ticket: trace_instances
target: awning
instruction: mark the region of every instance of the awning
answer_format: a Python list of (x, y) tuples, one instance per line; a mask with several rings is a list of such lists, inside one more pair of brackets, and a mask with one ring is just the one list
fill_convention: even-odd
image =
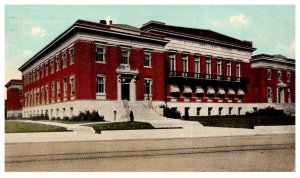
[(244, 95), (245, 94), (243, 90), (239, 88), (238, 87), (237, 95)]
[(176, 93), (180, 92), (179, 87), (177, 85), (173, 84), (170, 86), (170, 93)]
[(207, 94), (215, 94), (215, 90), (210, 86), (208, 86), (207, 89)]
[(191, 87), (190, 86), (186, 86), (185, 84), (183, 93), (192, 93)]
[(235, 92), (232, 88), (228, 88), (228, 95), (234, 95), (235, 93)]
[(196, 86), (196, 90), (195, 93), (198, 94), (203, 94), (204, 92), (203, 88), (200, 86)]
[(224, 89), (222, 87), (218, 87), (218, 94), (220, 95), (224, 95), (225, 93)]

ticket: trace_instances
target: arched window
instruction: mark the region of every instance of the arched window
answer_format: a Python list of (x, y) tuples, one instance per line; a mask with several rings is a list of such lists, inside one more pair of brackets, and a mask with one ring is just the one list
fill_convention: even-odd
[(268, 69), (267, 72), (267, 79), (270, 80), (271, 80), (271, 69)]
[(267, 92), (268, 102), (272, 102), (272, 89), (269, 87), (268, 86)]

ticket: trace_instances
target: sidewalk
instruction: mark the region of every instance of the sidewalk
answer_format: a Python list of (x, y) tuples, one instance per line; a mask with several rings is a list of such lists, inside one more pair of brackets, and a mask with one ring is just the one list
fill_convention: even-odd
[(162, 129), (140, 130), (126, 130), (104, 131), (100, 134), (96, 134), (91, 127), (81, 126), (85, 124), (67, 124), (54, 122), (40, 121), (21, 121), (24, 122), (29, 122), (52, 125), (65, 127), (69, 130), (74, 130), (70, 132), (52, 132), (30, 133), (5, 133), (5, 143), (19, 143), (42, 142), (61, 142), (84, 141), (118, 140), (125, 140), (148, 139), (161, 139), (184, 138), (214, 137), (235, 136), (267, 135), (276, 134), (295, 134), (295, 126), (263, 126), (255, 127), (255, 129), (226, 128), (214, 127), (203, 127), (199, 122), (176, 120), (167, 120), (164, 122), (173, 123), (172, 127), (177, 126), (175, 127), (181, 126), (181, 129)]

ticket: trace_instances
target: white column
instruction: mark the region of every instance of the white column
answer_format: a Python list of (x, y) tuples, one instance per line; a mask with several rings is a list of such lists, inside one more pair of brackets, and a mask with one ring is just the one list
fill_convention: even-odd
[(130, 101), (132, 102), (136, 102), (136, 77), (135, 77), (131, 80), (130, 85)]

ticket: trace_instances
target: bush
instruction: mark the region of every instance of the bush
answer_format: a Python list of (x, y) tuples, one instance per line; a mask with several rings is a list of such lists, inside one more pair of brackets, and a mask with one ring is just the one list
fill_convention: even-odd
[(181, 118), (181, 113), (175, 108), (168, 108), (167, 106), (163, 106), (163, 115), (164, 117), (177, 119)]
[(269, 107), (257, 110), (258, 111), (250, 112), (246, 112), (246, 116), (286, 116), (286, 115), (283, 110), (278, 110), (273, 107), (270, 107), (269, 105)]
[(64, 115), (63, 120), (69, 120), (71, 119), (67, 116), (65, 116)]
[(76, 121), (104, 121), (104, 116), (100, 116), (98, 112), (98, 111), (93, 110), (91, 113), (89, 110), (84, 111), (86, 112), (80, 112), (78, 116), (73, 116), (72, 115), (71, 120)]

